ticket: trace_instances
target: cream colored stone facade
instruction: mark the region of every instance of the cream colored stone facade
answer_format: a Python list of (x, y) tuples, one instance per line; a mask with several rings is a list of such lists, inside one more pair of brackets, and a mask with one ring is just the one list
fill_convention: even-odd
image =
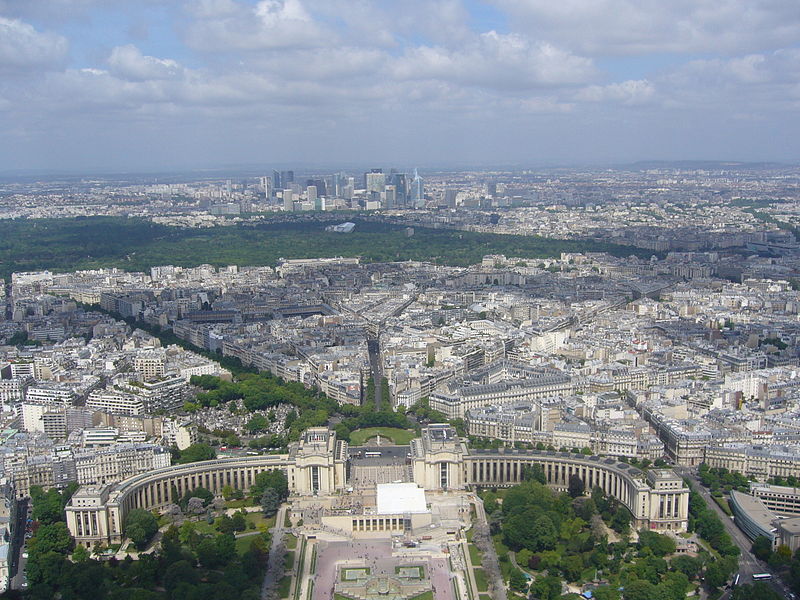
[[(665, 469), (653, 470), (646, 474), (614, 459), (563, 453), (518, 450), (482, 451), (469, 450), (451, 426), (445, 424), (426, 427), (419, 438), (412, 440), (408, 455), (410, 478), (427, 491), (461, 490), (472, 487), (502, 487), (515, 485), (523, 480), (526, 466), (539, 465), (543, 469), (548, 485), (560, 490), (566, 490), (572, 475), (580, 477), (586, 489), (599, 487), (616, 498), (631, 511), (635, 526), (659, 530), (683, 531), (687, 527), (689, 490), (673, 472)], [(252, 486), (258, 473), (279, 468), (286, 473), (291, 493), (297, 496), (326, 496), (347, 492), (348, 480), (349, 449), (347, 443), (337, 439), (334, 432), (324, 428), (315, 428), (305, 431), (300, 441), (292, 446), (288, 454), (220, 459), (158, 469), (106, 487), (83, 487), (76, 493), (66, 510), (68, 528), (78, 543), (90, 546), (96, 542), (119, 542), (122, 538), (122, 525), (126, 513), (134, 508), (162, 510), (190, 490), (203, 486), (218, 495), (226, 485), (245, 490)], [(342, 523), (343, 529), (363, 532), (394, 531), (399, 525), (391, 515), (376, 516), (384, 522)]]

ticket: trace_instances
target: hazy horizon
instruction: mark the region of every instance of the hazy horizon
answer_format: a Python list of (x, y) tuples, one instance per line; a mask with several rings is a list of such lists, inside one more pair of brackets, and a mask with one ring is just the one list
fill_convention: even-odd
[(177, 181), (193, 179), (254, 178), (271, 175), (273, 170), (293, 170), (298, 176), (331, 174), (337, 172), (360, 174), (374, 167), (394, 168), (401, 172), (410, 172), (415, 168), (422, 174), (481, 172), (489, 173), (494, 171), (517, 172), (527, 171), (545, 173), (551, 171), (635, 171), (651, 169), (696, 170), (723, 170), (756, 171), (765, 170), (800, 169), (799, 163), (772, 161), (660, 160), (658, 161), (642, 160), (636, 162), (612, 164), (591, 163), (579, 164), (554, 164), (456, 165), (408, 165), (376, 162), (328, 164), (322, 163), (273, 163), (262, 165), (226, 165), (165, 169), (151, 168), (124, 170), (111, 168), (43, 169), (12, 169), (0, 172), (0, 180), (10, 181), (19, 180), (42, 181), (65, 179), (83, 179), (95, 177), (109, 180), (129, 178), (171, 178)]

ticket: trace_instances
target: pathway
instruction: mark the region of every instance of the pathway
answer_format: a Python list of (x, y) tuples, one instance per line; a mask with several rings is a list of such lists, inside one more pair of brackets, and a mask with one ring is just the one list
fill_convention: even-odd
[(284, 573), (284, 568), (286, 548), (284, 541), (284, 523), (287, 506), (283, 504), (276, 515), (276, 522), (274, 527), (271, 531), (272, 536), (270, 548), (269, 552), (268, 565), (262, 586), (261, 596), (262, 600), (276, 600), (278, 597), (278, 584)]
[[(295, 585), (300, 587), (299, 593), (295, 592), (294, 597), (304, 600), (310, 597), (309, 593), (312, 582), (315, 582), (315, 574), (311, 572), (312, 558), (315, 551), (316, 541), (308, 541), (305, 537), (298, 539), (298, 546), (296, 551), (295, 566), (296, 573), (295, 578)], [(306, 544), (305, 555), (301, 551), (302, 543)]]
[(490, 533), (490, 529), (482, 500), (475, 494), (474, 501), (477, 519), (474, 526), (475, 532), (472, 539), (482, 553), (482, 566), (489, 582), (489, 592), (494, 600), (507, 600), (506, 590), (495, 548)]

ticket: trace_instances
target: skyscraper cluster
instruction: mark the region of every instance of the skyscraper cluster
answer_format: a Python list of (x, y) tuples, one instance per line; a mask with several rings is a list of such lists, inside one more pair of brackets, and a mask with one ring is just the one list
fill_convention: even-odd
[(347, 209), (412, 209), (423, 208), (426, 202), (424, 182), (415, 168), (412, 175), (392, 169), (387, 173), (381, 168), (372, 168), (360, 178), (353, 177), (344, 172), (336, 172), (328, 176), (313, 176), (305, 178), (305, 185), (295, 181), (295, 172), (291, 170), (278, 171), (274, 170), (271, 177), (261, 177), (259, 184), (267, 203), (271, 202), (283, 207), (283, 211)]

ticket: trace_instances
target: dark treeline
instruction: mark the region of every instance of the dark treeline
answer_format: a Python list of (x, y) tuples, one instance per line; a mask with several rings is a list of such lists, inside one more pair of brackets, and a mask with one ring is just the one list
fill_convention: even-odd
[(204, 263), (215, 265), (274, 265), (279, 258), (306, 258), (340, 256), (360, 256), (364, 261), (381, 262), (404, 260), (432, 261), (446, 265), (463, 266), (478, 263), (486, 253), (535, 258), (554, 257), (563, 252), (604, 251), (619, 256), (636, 255), (649, 258), (652, 252), (625, 246), (589, 240), (564, 240), (527, 236), (416, 228), (415, 236), (407, 237), (403, 226), (356, 219), (357, 229), (349, 234), (324, 232), (325, 225), (339, 221), (246, 224), (206, 229), (182, 229), (155, 224), (144, 219), (113, 217), (80, 217), (72, 219), (0, 220), (0, 277), (9, 277), (12, 272), (47, 269), (61, 271), (106, 267), (116, 267), (133, 271), (145, 271), (154, 266), (167, 264), (188, 267)]

